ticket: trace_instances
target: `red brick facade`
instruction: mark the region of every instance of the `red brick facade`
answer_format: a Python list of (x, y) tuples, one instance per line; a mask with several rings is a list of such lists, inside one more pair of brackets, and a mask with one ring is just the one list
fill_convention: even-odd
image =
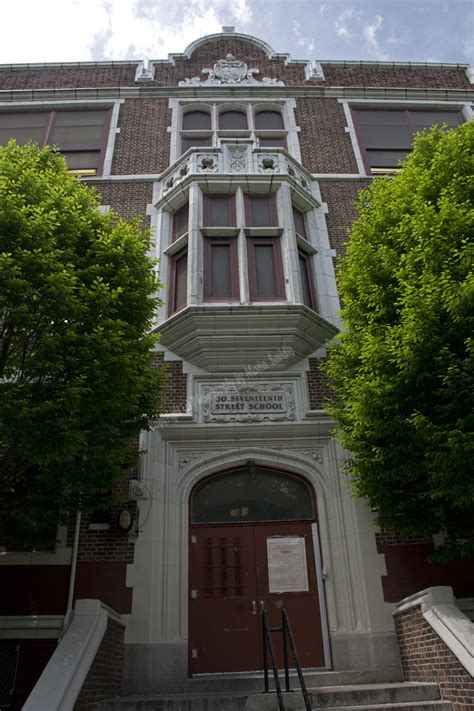
[(441, 689), (443, 698), (452, 702), (454, 711), (471, 711), (474, 707), (474, 679), (462, 665), (440, 637), (435, 632), (423, 617), (420, 606), (395, 614), (395, 624), (399, 642), (402, 665), (405, 680), (416, 682), (435, 682), (439, 684)]
[(122, 675), (124, 628), (121, 624), (109, 617), (107, 628), (98, 651), (74, 706), (74, 711), (96, 711), (100, 702), (107, 698), (112, 698), (120, 693)]

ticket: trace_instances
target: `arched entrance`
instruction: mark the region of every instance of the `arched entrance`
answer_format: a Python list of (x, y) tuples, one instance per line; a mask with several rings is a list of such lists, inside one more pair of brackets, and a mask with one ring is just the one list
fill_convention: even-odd
[[(287, 610), (294, 633), (302, 665), (306, 667), (323, 667), (325, 662), (315, 559), (316, 537), (313, 528), (316, 517), (315, 501), (307, 483), (300, 478), (280, 470), (257, 466), (250, 462), (245, 466), (221, 473), (199, 483), (192, 492), (190, 500), (189, 613), (189, 674), (257, 670), (262, 668), (262, 651), (260, 609), (265, 606), (271, 627), (281, 625), (281, 608)], [(279, 634), (274, 639), (280, 666), (284, 666)]]

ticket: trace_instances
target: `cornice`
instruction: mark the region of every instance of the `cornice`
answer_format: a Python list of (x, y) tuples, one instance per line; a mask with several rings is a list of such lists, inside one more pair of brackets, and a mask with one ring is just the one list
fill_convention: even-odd
[(90, 99), (100, 100), (105, 102), (129, 98), (163, 98), (196, 99), (200, 100), (238, 97), (281, 98), (338, 98), (354, 100), (361, 99), (403, 100), (444, 101), (456, 101), (463, 102), (474, 101), (474, 89), (403, 88), (399, 87), (283, 86), (270, 86), (266, 85), (248, 86), (172, 87), (141, 86), (96, 88), (92, 87), (79, 88), (0, 90), (0, 102), (44, 102), (61, 100), (68, 101), (78, 101)]

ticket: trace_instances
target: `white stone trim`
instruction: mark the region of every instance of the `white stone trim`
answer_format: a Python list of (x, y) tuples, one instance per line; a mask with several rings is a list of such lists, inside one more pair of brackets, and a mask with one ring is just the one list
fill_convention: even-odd
[[(330, 437), (334, 422), (321, 415), (309, 422), (271, 423), (256, 427), (252, 424), (238, 423), (238, 437), (235, 425), (200, 425), (175, 418), (162, 428), (144, 434), (144, 448), (148, 451), (142, 461), (142, 478), (152, 493), (152, 507), (149, 518), (136, 543), (135, 560), (127, 569), (127, 584), (134, 587), (133, 608), (126, 634), (126, 643), (157, 644), (185, 643), (188, 633), (188, 502), (191, 489), (202, 478), (253, 459), (260, 465), (272, 466), (303, 476), (315, 490), (317, 496), (322, 556), (327, 572), (326, 585), (328, 617), (331, 630), (338, 633), (391, 630), (391, 606), (383, 603), (381, 584), (374, 585), (373, 581), (385, 573), (384, 556), (377, 553), (373, 528), (370, 524), (366, 508), (353, 500), (347, 488), (343, 465), (347, 455)], [(147, 513), (149, 502), (138, 502), (143, 517)]]
[(96, 600), (76, 600), (74, 617), (72, 622), (53, 654), (23, 707), (23, 711), (72, 711), (83, 684), (91, 667), (106, 631), (109, 616), (123, 624), (117, 614)]
[(470, 674), (474, 677), (474, 624), (459, 608), (456, 604), (452, 588), (447, 586), (439, 586), (425, 589), (402, 600), (397, 606), (393, 614), (398, 615), (420, 606), (423, 617)]
[(359, 175), (363, 176), (367, 175), (361, 150), (360, 149), (351, 111), (350, 108), (350, 102), (347, 100), (340, 100), (345, 114), (347, 124), (345, 131), (349, 134), (351, 141), (356, 161), (359, 171)]
[(108, 177), (111, 173), (115, 142), (116, 135), (120, 132), (120, 128), (118, 128), (118, 120), (120, 108), (120, 105), (124, 103), (124, 99), (115, 100), (113, 105), (110, 124), (107, 144), (105, 154), (102, 173), (102, 177)]

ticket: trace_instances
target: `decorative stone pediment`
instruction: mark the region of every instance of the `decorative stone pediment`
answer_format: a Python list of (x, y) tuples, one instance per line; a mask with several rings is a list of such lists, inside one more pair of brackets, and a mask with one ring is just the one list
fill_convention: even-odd
[(198, 77), (187, 78), (179, 82), (179, 86), (199, 86), (222, 85), (240, 85), (244, 86), (249, 85), (284, 86), (283, 81), (274, 78), (264, 77), (258, 82), (254, 75), (260, 74), (260, 70), (256, 68), (248, 68), (246, 63), (235, 58), (232, 54), (228, 54), (225, 59), (221, 59), (217, 61), (212, 69), (208, 68), (204, 68), (201, 73), (207, 75), (207, 79), (202, 80)]

